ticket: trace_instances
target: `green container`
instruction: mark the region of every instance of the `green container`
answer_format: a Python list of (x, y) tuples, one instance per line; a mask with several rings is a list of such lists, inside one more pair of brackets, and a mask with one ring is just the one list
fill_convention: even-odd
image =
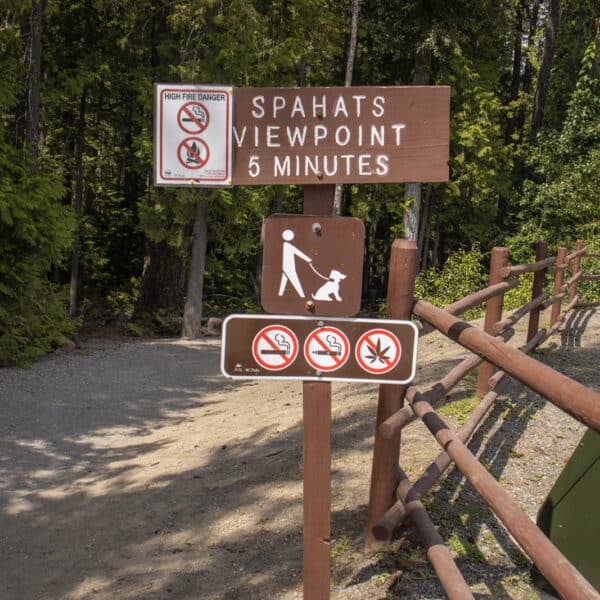
[[(600, 552), (597, 547), (600, 536), (600, 434), (590, 429), (584, 436), (547, 497), (538, 514), (537, 525), (550, 539), (553, 543), (594, 587), (600, 592)], [(534, 565), (532, 569), (532, 577), (537, 586), (556, 595), (552, 587)]]

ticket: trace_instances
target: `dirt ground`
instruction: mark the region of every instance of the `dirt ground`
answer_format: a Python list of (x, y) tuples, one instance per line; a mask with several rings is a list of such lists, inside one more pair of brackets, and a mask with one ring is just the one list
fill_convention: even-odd
[[(192, 342), (89, 337), (78, 350), (51, 354), (28, 369), (0, 369), (0, 600), (39, 600), (290, 599), (302, 596), (302, 399), (299, 381), (228, 381), (219, 372), (220, 340), (212, 338)], [(366, 553), (363, 548), (377, 392), (376, 386), (365, 384), (334, 384), (332, 436), (332, 598), (444, 598), (444, 594), (410, 526), (400, 529), (393, 544)], [(515, 383), (510, 385), (470, 443), (491, 473), (510, 491), (532, 519), (586, 428)], [(528, 577), (530, 562), (459, 473), (452, 469), (428, 497), (427, 505), (477, 598), (539, 598)], [(597, 390), (600, 386), (600, 314), (590, 310), (573, 314), (568, 334), (559, 335), (545, 343), (536, 357)], [(423, 389), (441, 377), (466, 354), (436, 333), (420, 341), (416, 386)], [(440, 450), (420, 423), (414, 423), (403, 434), (401, 464), (413, 480)], [(451, 394), (451, 401), (441, 411), (454, 427), (473, 403), (474, 375)]]

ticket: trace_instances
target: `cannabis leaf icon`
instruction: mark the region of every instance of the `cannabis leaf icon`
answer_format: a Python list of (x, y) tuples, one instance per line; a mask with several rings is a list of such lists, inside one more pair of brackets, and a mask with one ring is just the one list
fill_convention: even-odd
[(376, 360), (382, 364), (390, 361), (390, 357), (386, 354), (390, 350), (390, 346), (387, 346), (384, 348), (381, 347), (381, 338), (377, 338), (376, 345), (374, 349), (369, 343), (366, 357), (372, 365)]

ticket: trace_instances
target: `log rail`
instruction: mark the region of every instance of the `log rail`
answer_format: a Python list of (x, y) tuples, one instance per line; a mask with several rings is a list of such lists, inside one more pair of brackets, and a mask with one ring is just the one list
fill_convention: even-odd
[[(563, 598), (576, 600), (589, 598), (600, 599), (600, 595), (537, 527), (467, 448), (466, 443), (493, 406), (506, 381), (512, 377), (547, 399), (566, 413), (600, 433), (600, 394), (527, 355), (558, 331), (572, 310), (600, 305), (595, 302), (581, 302), (578, 282), (600, 280), (600, 275), (582, 273), (581, 260), (600, 257), (600, 253), (589, 252), (579, 239), (570, 255), (564, 247), (557, 248), (556, 256), (546, 257), (546, 241), (537, 242), (535, 262), (508, 266), (508, 248), (495, 248), (492, 253), (489, 285), (442, 309), (417, 298), (413, 300), (412, 314), (417, 318), (421, 337), (436, 330), (469, 350), (470, 354), (439, 381), (422, 391), (413, 385), (401, 391), (406, 405), (399, 404), (397, 410), (378, 420), (375, 437), (376, 443), (400, 439), (402, 428), (420, 418), (443, 449), (438, 456), (412, 484), (400, 465), (394, 489), (389, 488), (390, 457), (384, 461), (388, 478), (387, 489), (380, 488), (377, 510), (370, 504), (367, 543), (390, 540), (393, 530), (408, 518), (420, 534), (428, 555), (449, 598), (469, 598), (473, 597), (422, 503), (421, 499), (452, 463), (463, 473), (537, 567)], [(480, 401), (463, 426), (454, 433), (433, 408), (467, 375), (478, 367), (479, 371), (477, 390)], [(502, 317), (504, 294), (521, 284), (520, 275), (533, 273), (531, 300), (507, 316)], [(458, 318), (464, 311), (486, 302), (486, 316), (482, 330)], [(514, 335), (514, 324), (529, 315), (527, 341), (520, 350), (507, 344)], [(540, 313), (548, 307), (551, 311), (548, 328), (539, 328)], [(379, 464), (374, 456), (371, 487), (377, 484)], [(547, 275), (553, 275), (551, 290), (543, 289)], [(565, 283), (565, 271), (572, 271)], [(392, 460), (399, 462), (397, 451)], [(387, 506), (381, 502), (387, 498)]]

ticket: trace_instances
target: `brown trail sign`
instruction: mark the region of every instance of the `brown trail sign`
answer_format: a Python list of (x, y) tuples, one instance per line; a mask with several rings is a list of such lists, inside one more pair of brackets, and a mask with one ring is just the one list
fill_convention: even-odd
[(235, 159), (233, 177), (234, 185), (373, 183), (417, 181), (422, 182), (448, 181), (450, 87), (411, 86), (410, 87), (242, 88), (235, 89), (233, 137)]
[(404, 384), (412, 380), (416, 369), (417, 327), (410, 321), (372, 319), (335, 319), (315, 317), (244, 315), (231, 315), (224, 321), (221, 369), (226, 377), (249, 379), (271, 378), (321, 381), (356, 381)]
[(275, 215), (268, 218), (265, 224), (261, 294), (261, 302), (266, 311), (276, 314), (318, 314), (328, 316), (351, 316), (360, 311), (365, 230), (364, 225), (359, 219), (344, 217), (318, 217), (298, 215)]
[[(448, 180), (450, 87), (240, 88), (156, 83), (155, 153), (154, 170), (155, 185), (206, 186), (300, 184), (304, 186), (304, 217), (276, 215), (266, 222), (261, 304), (268, 312), (304, 315), (295, 317), (231, 316), (223, 329), (222, 372), (229, 377), (277, 377), (303, 379), (304, 597), (308, 600), (329, 599), (330, 531), (331, 379), (382, 382), (378, 410), (378, 423), (402, 406), (405, 383), (414, 375), (417, 334), (413, 323), (385, 320), (320, 319), (321, 315), (344, 318), (359, 312), (365, 228), (357, 219), (333, 218), (333, 191), (336, 183), (439, 182)], [(398, 435), (393, 444), (385, 444), (376, 434), (370, 507), (377, 519), (388, 507), (397, 483)], [(393, 245), (388, 296), (388, 315), (408, 319), (412, 308), (414, 273), (406, 257), (416, 255), (416, 248), (395, 252)]]

